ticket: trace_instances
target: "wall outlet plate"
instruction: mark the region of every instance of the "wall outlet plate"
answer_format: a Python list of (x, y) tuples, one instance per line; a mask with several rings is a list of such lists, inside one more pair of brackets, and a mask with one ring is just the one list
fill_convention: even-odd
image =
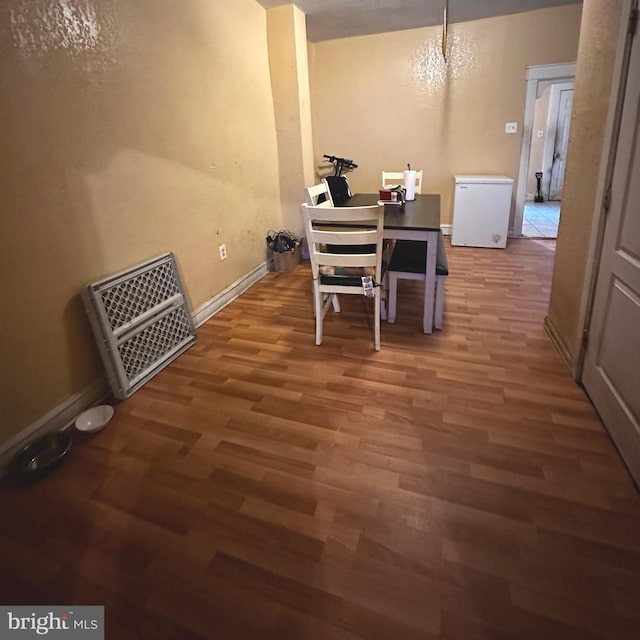
[(226, 245), (224, 244), (220, 244), (219, 246), (219, 250), (220, 260), (226, 260), (227, 258), (227, 254)]
[(517, 122), (507, 122), (505, 126), (505, 133), (517, 133)]

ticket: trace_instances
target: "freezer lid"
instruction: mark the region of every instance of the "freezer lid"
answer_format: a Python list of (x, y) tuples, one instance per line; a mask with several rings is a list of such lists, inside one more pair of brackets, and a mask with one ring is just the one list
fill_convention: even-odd
[(455, 184), (512, 184), (514, 180), (510, 177), (497, 175), (455, 175)]

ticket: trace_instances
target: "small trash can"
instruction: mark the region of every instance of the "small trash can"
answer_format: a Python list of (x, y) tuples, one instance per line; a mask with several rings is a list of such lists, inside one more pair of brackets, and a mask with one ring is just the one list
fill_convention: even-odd
[(281, 252), (274, 252), (274, 270), (278, 272), (288, 272), (293, 271), (300, 262), (300, 251), (299, 247), (297, 247), (291, 251)]
[(277, 232), (270, 231), (266, 237), (267, 245), (273, 255), (273, 270), (277, 272), (288, 272), (293, 271), (300, 262), (300, 256), (301, 252), (300, 245), (300, 241), (291, 232), (284, 230)]

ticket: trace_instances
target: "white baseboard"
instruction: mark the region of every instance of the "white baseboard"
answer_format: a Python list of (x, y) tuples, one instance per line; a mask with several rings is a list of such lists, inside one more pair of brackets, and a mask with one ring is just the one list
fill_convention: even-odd
[(256, 267), (196, 309), (192, 313), (193, 319), (196, 327), (201, 325), (247, 290), (268, 273), (267, 263), (265, 262)]
[(102, 376), (71, 396), (27, 427), (0, 445), (0, 478), (8, 471), (8, 466), (15, 456), (33, 437), (56, 431), (60, 431), (70, 427), (80, 413), (86, 409), (97, 404), (106, 398), (110, 392), (106, 376)]
[(445, 224), (441, 225), (441, 231), (442, 235), (447, 236), (452, 234), (452, 225), (450, 224)]
[[(71, 396), (27, 427), (0, 445), (0, 478), (7, 473), (9, 465), (17, 453), (30, 441), (36, 437), (51, 432), (64, 430), (72, 426), (77, 416), (85, 410), (98, 404), (110, 395), (109, 383), (104, 375)], [(263, 262), (192, 312), (195, 326), (199, 326), (235, 299), (268, 273), (267, 263)]]

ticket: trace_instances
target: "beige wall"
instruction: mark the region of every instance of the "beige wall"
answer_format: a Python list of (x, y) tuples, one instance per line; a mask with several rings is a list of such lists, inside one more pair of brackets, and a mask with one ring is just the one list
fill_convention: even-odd
[[(312, 45), (310, 58), (312, 107), (316, 163), (325, 152), (353, 158), (360, 166), (348, 177), (354, 191), (369, 192), (378, 188), (381, 170), (403, 170), (409, 162), (414, 169), (424, 169), (423, 190), (443, 194), (442, 223), (451, 223), (452, 175), (459, 173), (505, 174), (516, 179), (519, 165), (527, 66), (575, 61), (576, 56), (581, 12), (580, 4), (451, 25), (449, 31), (449, 64), (445, 68), (440, 55), (440, 27), (427, 28), (331, 41)], [(518, 135), (505, 134), (505, 122), (516, 121), (520, 124)]]
[(280, 172), (282, 177), (280, 188), (282, 205), (283, 226), (298, 236), (302, 236), (303, 226), (299, 207), (304, 198), (304, 187), (314, 182), (314, 175), (308, 66), (305, 15), (293, 4), (270, 9), (267, 14), (268, 27), (269, 57), (274, 100)]
[[(266, 11), (253, 0), (175, 2), (166, 0), (4, 0), (0, 9), (1, 169), (1, 224), (2, 366), (0, 444), (98, 377), (103, 372), (78, 294), (82, 285), (171, 249), (176, 253), (193, 309), (265, 260), (265, 233), (282, 225), (274, 115), (268, 63)], [(226, 242), (229, 260), (219, 262), (217, 243)]]
[(613, 77), (613, 73), (623, 0), (585, 0), (577, 61), (572, 119), (566, 168), (562, 207), (548, 318), (553, 333), (575, 376), (579, 374), (579, 358), (582, 333), (582, 312), (585, 302), (585, 273), (588, 269), (589, 242), (597, 206), (596, 197), (599, 174), (603, 160), (603, 145)]

